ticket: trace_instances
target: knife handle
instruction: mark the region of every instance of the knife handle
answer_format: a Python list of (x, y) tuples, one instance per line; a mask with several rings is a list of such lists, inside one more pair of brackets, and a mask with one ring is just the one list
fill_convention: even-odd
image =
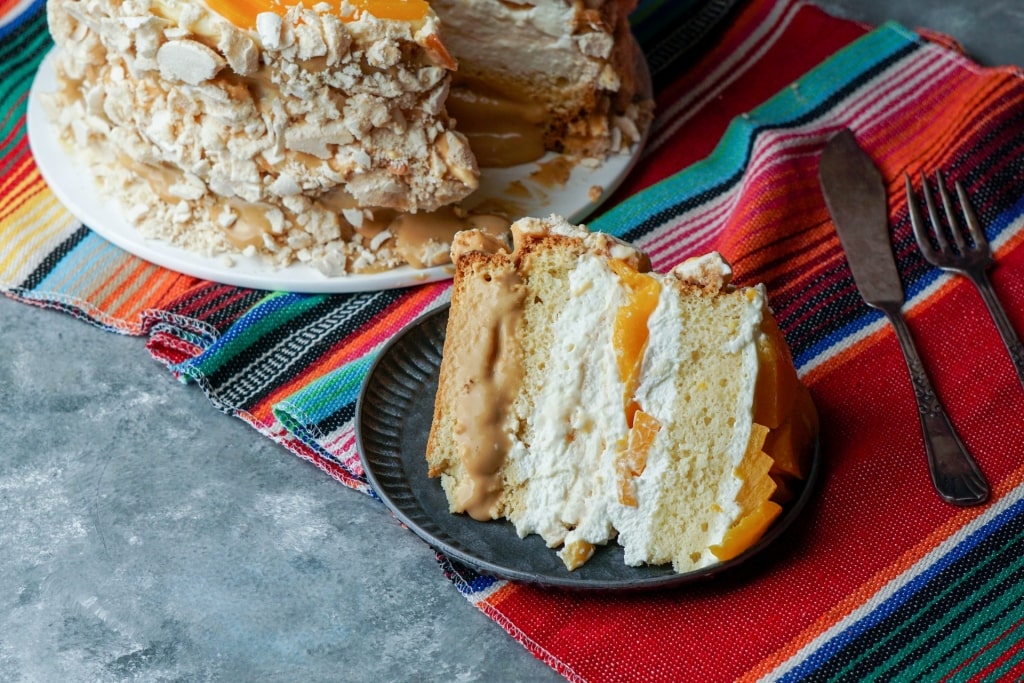
[(977, 505), (986, 501), (989, 495), (989, 486), (975, 461), (957, 434), (934, 389), (918, 354), (908, 327), (898, 305), (880, 306), (893, 326), (908, 367), (918, 408), (930, 475), (934, 486), (940, 497), (948, 503), (959, 506)]

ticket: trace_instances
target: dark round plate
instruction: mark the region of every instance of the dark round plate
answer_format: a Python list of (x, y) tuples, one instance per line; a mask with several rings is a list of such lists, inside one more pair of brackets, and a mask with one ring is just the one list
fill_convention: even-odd
[(819, 469), (819, 456), (816, 447), (808, 479), (781, 517), (757, 544), (733, 560), (683, 574), (675, 573), (670, 565), (631, 567), (624, 564), (622, 547), (614, 542), (599, 548), (587, 564), (569, 573), (555, 553), (536, 534), (520, 540), (512, 524), (506, 521), (478, 522), (465, 515), (451, 514), (439, 480), (428, 478), (425, 451), (431, 424), (448, 314), (447, 305), (418, 319), (389, 342), (371, 367), (357, 403), (356, 430), (358, 449), (369, 482), (395, 516), (436, 550), (483, 573), (510, 580), (570, 589), (635, 590), (669, 587), (710, 577), (746, 561), (772, 543), (793, 522), (807, 502)]

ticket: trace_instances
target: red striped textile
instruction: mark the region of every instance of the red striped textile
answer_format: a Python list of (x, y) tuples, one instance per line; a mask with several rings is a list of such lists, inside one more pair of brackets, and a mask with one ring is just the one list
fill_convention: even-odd
[[(710, 46), (676, 74), (660, 72), (656, 120), (637, 169), (592, 226), (629, 238), (647, 250), (662, 271), (686, 256), (717, 248), (731, 261), (740, 284), (766, 283), (774, 310), (821, 414), (823, 470), (819, 489), (803, 516), (772, 550), (752, 564), (698, 585), (648, 594), (596, 594), (553, 591), (496, 580), (439, 557), (442, 568), (466, 598), (567, 679), (577, 681), (832, 680), (1015, 680), (1024, 667), (1024, 459), (1020, 458), (1024, 396), (997, 335), (972, 285), (924, 263), (911, 236), (902, 176), (938, 169), (966, 184), (997, 254), (992, 280), (1018, 332), (1024, 328), (1024, 87), (1020, 69), (982, 69), (960, 54), (949, 39), (915, 34), (895, 24), (873, 29), (833, 18), (800, 0), (751, 0), (742, 4)], [(5, 62), (0, 127), (0, 289), (23, 302), (62, 310), (113, 331), (146, 336), (148, 350), (178, 376), (201, 384), (213, 403), (350, 487), (369, 492), (354, 443), (354, 401), (374, 353), (406, 324), (448, 300), (448, 283), (351, 295), (314, 295), (248, 290), (195, 280), (150, 265), (109, 245), (65, 212), (42, 181), (25, 140), (25, 97), (35, 67), (49, 48), (40, 1), (0, 2), (0, 54)], [(980, 508), (958, 509), (940, 502), (930, 488), (908, 375), (890, 327), (860, 300), (817, 185), (817, 157), (830, 134), (849, 126), (879, 166), (888, 187), (893, 246), (908, 298), (905, 310), (928, 371), (958, 430), (993, 485), (992, 501)], [(656, 2), (644, 21), (657, 26)]]

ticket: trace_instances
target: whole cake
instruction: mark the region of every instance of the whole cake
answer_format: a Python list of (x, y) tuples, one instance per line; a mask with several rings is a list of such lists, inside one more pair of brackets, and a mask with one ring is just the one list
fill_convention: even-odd
[[(47, 0), (48, 21), (57, 49), (54, 66), (59, 87), (46, 101), (66, 148), (86, 159), (104, 194), (117, 200), (140, 232), (204, 254), (259, 254), (278, 266), (305, 261), (327, 274), (380, 271), (405, 264), (423, 268), (448, 261), (453, 232), (474, 226), (501, 233), (509, 225), (505, 215), (470, 212), (463, 204), (478, 185), (480, 161), (491, 165), (514, 164), (546, 150), (566, 151), (582, 160), (628, 148), (650, 108), (634, 90), (635, 59), (625, 17), (635, 0), (580, 3), (567, 0), (437, 2), (436, 13), (425, 0), (349, 0), (289, 5), (267, 0)], [(451, 105), (467, 121), (465, 135), (448, 108), (454, 72), (465, 74)], [(498, 33), (510, 39), (493, 50), (489, 41)]]
[(730, 285), (731, 269), (717, 253), (686, 261), (667, 274), (650, 273), (647, 257), (627, 244), (553, 217), (521, 219), (512, 225), (513, 249), (487, 233), (471, 230), (456, 235), (452, 252), (456, 272), (432, 426), (426, 452), (430, 476), (440, 477), (453, 513), (466, 513), (479, 520), (508, 518), (521, 536), (539, 534), (572, 571), (588, 560), (597, 546), (618, 538), (628, 565), (671, 563), (681, 573), (733, 558), (754, 544), (778, 517), (796, 481), (805, 477), (817, 428), (817, 415), (806, 388), (799, 382), (786, 344), (769, 310), (763, 286), (739, 288)]

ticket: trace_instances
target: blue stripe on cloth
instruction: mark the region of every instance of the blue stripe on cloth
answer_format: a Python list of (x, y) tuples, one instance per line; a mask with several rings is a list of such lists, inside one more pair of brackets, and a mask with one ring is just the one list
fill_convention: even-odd
[(492, 576), (481, 574), (465, 565), (442, 554), (438, 553), (437, 560), (445, 574), (456, 586), (460, 593), (476, 600), (479, 594), (490, 589), (498, 583), (508, 583)]
[(991, 220), (980, 220), (984, 225), (985, 235), (989, 242), (993, 243), (997, 241), (1005, 234), (1011, 232), (1015, 222), (1019, 222), (1024, 214), (1024, 195), (1022, 195), (1012, 206), (992, 217)]
[(76, 248), (80, 242), (88, 238), (91, 232), (87, 227), (74, 220), (70, 224), (71, 230), (54, 249), (48, 252), (35, 268), (14, 290), (19, 291), (35, 290), (39, 285), (58, 265), (68, 253)]
[(86, 298), (98, 283), (94, 276), (98, 275), (105, 278), (115, 270), (113, 264), (119, 259), (131, 259), (136, 258), (131, 256), (95, 233), (91, 231), (63, 257), (47, 276), (40, 281), (35, 289), (58, 295)]
[(863, 308), (863, 313), (844, 325), (831, 328), (821, 333), (817, 339), (798, 352), (794, 348), (793, 355), (794, 363), (798, 370), (804, 369), (806, 365), (819, 356), (837, 347), (845, 340), (849, 339), (866, 328), (885, 318), (881, 311), (865, 306)]
[(20, 8), (9, 23), (0, 25), (0, 41), (5, 40), (26, 23), (39, 16), (44, 14), (46, 0), (35, 0), (27, 6)]

